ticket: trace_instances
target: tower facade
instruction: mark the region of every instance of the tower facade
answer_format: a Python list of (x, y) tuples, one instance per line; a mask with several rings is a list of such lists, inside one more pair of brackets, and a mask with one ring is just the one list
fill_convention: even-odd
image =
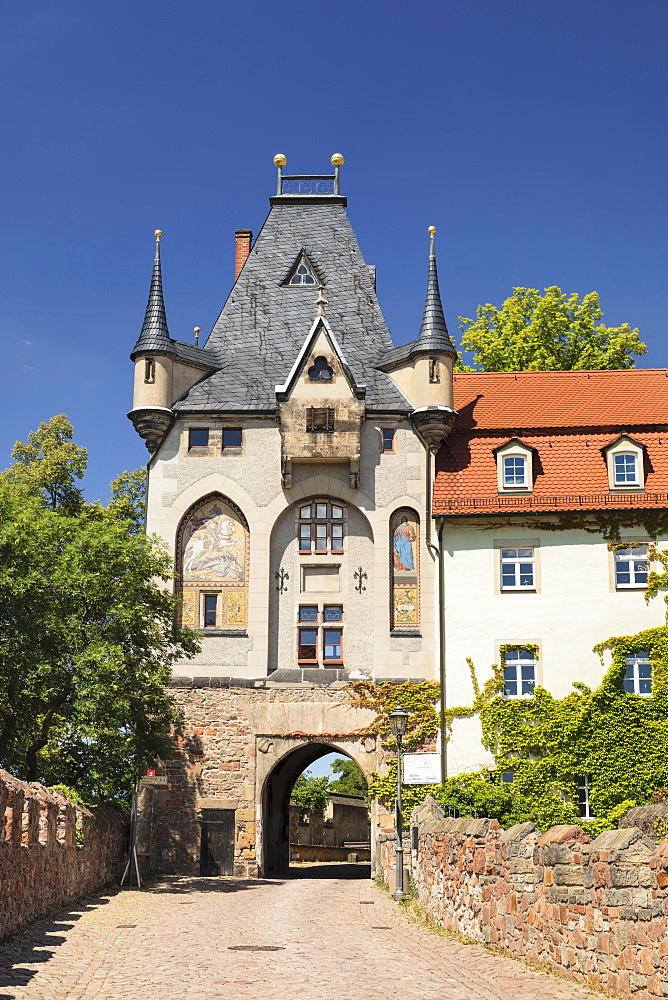
[[(195, 870), (208, 817), (218, 815), (230, 829), (226, 871), (248, 872), (282, 867), (287, 861), (288, 803), (291, 784), (306, 764), (335, 748), (353, 757), (368, 774), (384, 764), (374, 738), (356, 735), (372, 718), (347, 704), (344, 685), (351, 680), (436, 680), (438, 635), (436, 552), (431, 526), (432, 455), (453, 427), (452, 366), (456, 354), (443, 318), (432, 235), (425, 312), (418, 336), (402, 348), (393, 345), (375, 292), (375, 270), (365, 262), (346, 214), (346, 198), (339, 193), (340, 156), (330, 177), (289, 177), (278, 157), (279, 183), (266, 220), (254, 243), (248, 230), (237, 234), (237, 277), (218, 319), (202, 346), (170, 337), (162, 292), (159, 231), (146, 318), (134, 350), (135, 392), (130, 418), (149, 448), (147, 530), (162, 537), (174, 559), (182, 622), (201, 632), (202, 652), (176, 669), (172, 687), (187, 720), (173, 760), (167, 763), (169, 791), (153, 790), (153, 860), (162, 867)], [(374, 827), (383, 819), (374, 808)]]

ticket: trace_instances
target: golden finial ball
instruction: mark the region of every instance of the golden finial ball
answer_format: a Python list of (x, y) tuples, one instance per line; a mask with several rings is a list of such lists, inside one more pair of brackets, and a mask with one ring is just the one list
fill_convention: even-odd
[(435, 233), (436, 233), (436, 227), (434, 226), (430, 226), (428, 227), (428, 231), (429, 233), (431, 238), (433, 238)]
[(284, 154), (280, 153), (275, 155), (273, 161), (275, 166), (283, 168), (287, 163), (287, 158)]
[(194, 327), (194, 333), (198, 335), (201, 332), (201, 328), (199, 327)]
[(162, 230), (157, 229), (159, 230), (155, 230), (154, 235), (156, 239), (157, 242), (160, 242), (161, 239), (163, 234)]
[(334, 153), (331, 158), (331, 164), (336, 167), (339, 167), (343, 165), (345, 161), (343, 155), (339, 153)]

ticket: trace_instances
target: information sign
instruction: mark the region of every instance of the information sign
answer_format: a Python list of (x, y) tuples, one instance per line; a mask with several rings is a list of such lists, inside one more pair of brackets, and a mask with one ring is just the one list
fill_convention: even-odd
[(403, 755), (403, 784), (440, 784), (440, 755), (436, 753), (408, 753)]

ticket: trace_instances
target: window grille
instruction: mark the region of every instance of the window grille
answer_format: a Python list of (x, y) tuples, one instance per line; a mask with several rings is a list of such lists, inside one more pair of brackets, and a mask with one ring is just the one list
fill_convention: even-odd
[(329, 407), (310, 407), (307, 409), (306, 426), (307, 432), (330, 433), (334, 431), (334, 409)]

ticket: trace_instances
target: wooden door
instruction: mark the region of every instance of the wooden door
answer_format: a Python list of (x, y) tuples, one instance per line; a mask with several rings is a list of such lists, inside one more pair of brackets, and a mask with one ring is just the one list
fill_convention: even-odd
[(201, 830), (200, 875), (232, 875), (234, 870), (234, 810), (220, 809), (202, 809)]

